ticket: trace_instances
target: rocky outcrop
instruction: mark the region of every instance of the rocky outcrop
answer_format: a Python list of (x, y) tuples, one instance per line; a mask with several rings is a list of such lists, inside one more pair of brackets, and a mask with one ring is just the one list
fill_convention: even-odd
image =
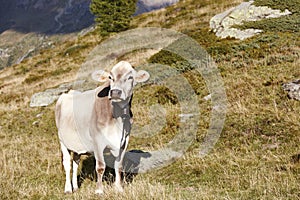
[(288, 97), (292, 99), (294, 99), (300, 101), (300, 79), (298, 79), (298, 80), (290, 82), (290, 83), (283, 84), (283, 89), (288, 92)]
[(180, 0), (139, 0), (137, 3), (137, 9), (135, 13), (135, 15), (138, 15), (147, 12), (151, 12), (149, 11), (155, 10), (166, 7), (178, 2)]
[(72, 84), (65, 84), (58, 87), (59, 88), (52, 89), (48, 89), (43, 92), (40, 92), (35, 94), (31, 97), (30, 106), (31, 107), (40, 107), (47, 106), (51, 104), (57, 100), (61, 94), (67, 92), (72, 88)]
[(8, 53), (8, 49), (0, 49), (0, 59), (6, 58), (10, 56)]
[(71, 83), (65, 83), (56, 88), (48, 89), (42, 92), (37, 93), (32, 96), (31, 99), (30, 103), (30, 107), (42, 107), (47, 106), (53, 103), (58, 99), (61, 94), (66, 93), (72, 89), (73, 89), (79, 86), (77, 85), (82, 85), (82, 84), (87, 81), (81, 80), (80, 81), (76, 81)]
[(287, 10), (283, 12), (279, 10), (274, 10), (266, 6), (260, 6), (258, 7), (253, 5), (253, 0), (248, 2), (244, 2), (239, 5), (213, 17), (210, 21), (210, 28), (215, 32), (217, 36), (221, 38), (225, 38), (229, 37), (243, 40), (244, 39), (251, 37), (257, 34), (262, 32), (262, 30), (256, 29), (248, 29), (242, 30), (232, 27), (235, 25), (242, 25), (244, 21), (257, 21), (262, 19), (271, 18), (277, 18), (282, 16), (291, 14), (291, 12)]

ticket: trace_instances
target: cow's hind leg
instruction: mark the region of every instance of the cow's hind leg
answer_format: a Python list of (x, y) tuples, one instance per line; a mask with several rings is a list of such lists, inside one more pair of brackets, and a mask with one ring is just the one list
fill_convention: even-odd
[(64, 192), (67, 193), (72, 193), (72, 186), (70, 177), (71, 169), (71, 156), (70, 152), (65, 146), (62, 142), (61, 144), (62, 158), (63, 165), (65, 172), (65, 187)]
[(73, 153), (73, 165), (72, 180), (73, 191), (74, 191), (78, 190), (78, 186), (77, 175), (78, 168), (80, 161), (80, 155), (74, 152)]

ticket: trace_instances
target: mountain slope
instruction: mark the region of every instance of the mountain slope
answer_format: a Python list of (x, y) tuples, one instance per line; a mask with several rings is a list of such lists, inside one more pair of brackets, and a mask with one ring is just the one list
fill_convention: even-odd
[[(92, 25), (94, 21), (94, 16), (90, 13), (89, 6), (92, 0), (24, 0), (12, 0), (8, 1), (4, 0), (0, 0), (1, 7), (0, 8), (0, 33), (10, 29), (15, 31), (27, 33), (32, 32), (49, 34), (68, 33), (79, 31)], [(148, 1), (146, 0), (139, 0), (137, 3), (137, 10), (135, 15), (141, 14), (147, 12), (168, 6), (177, 2), (178, 0)]]
[[(94, 16), (90, 13), (89, 6), (92, 0), (55, 0), (51, 1), (47, 0), (29, 0), (25, 1), (21, 0), (12, 0), (10, 1), (0, 0), (1, 7), (0, 8), (0, 69), (7, 67), (20, 62), (24, 59), (36, 54), (41, 50), (47, 48), (52, 48), (52, 44), (60, 41), (64, 41), (67, 38), (71, 38), (79, 32), (85, 32), (85, 31), (93, 28), (94, 20)], [(176, 2), (168, 0), (154, 2), (152, 1), (139, 0), (137, 3), (137, 11), (136, 15), (139, 14), (164, 7)]]
[[(209, 20), (215, 15), (239, 4), (239, 0), (234, 1), (186, 0), (167, 8), (135, 17), (131, 27), (156, 26), (180, 31), (192, 38), (211, 55), (216, 63), (224, 81), (228, 102), (226, 122), (221, 135), (214, 149), (205, 157), (199, 157), (199, 151), (211, 119), (212, 102), (204, 100), (210, 93), (202, 76), (187, 70), (182, 72), (196, 93), (201, 111), (199, 125), (193, 142), (184, 156), (164, 168), (137, 175), (131, 183), (126, 184), (122, 199), (299, 199), (300, 165), (299, 158), (300, 140), (299, 134), (300, 110), (300, 102), (288, 98), (286, 93), (282, 90), (282, 84), (300, 77), (299, 30), (282, 28), (295, 25), (299, 11), (297, 0), (287, 0), (284, 5), (275, 1), (261, 0), (256, 3), (282, 9), (293, 7), (293, 14), (288, 17), (268, 20), (246, 24), (247, 28), (259, 26), (265, 31), (261, 34), (243, 41), (231, 39), (219, 39), (209, 29)], [(61, 169), (59, 145), (54, 120), (54, 105), (43, 108), (28, 108), (32, 94), (76, 80), (78, 71), (93, 49), (107, 39), (100, 36), (93, 31), (87, 34), (62, 43), (54, 43), (51, 49), (45, 49), (36, 55), (0, 72), (0, 130), (1, 158), (0, 193), (1, 199), (63, 199), (67, 198), (84, 199), (95, 199), (94, 192), (95, 182), (85, 179), (79, 191), (68, 197), (63, 194), (64, 173)], [(133, 111), (136, 125), (147, 125), (152, 117), (148, 115), (152, 105), (160, 105), (166, 112), (166, 126), (158, 133), (150, 137), (139, 137), (132, 132), (129, 149), (148, 151), (160, 149), (173, 139), (181, 122), (177, 116), (179, 106), (170, 91), (158, 85), (146, 85), (135, 91)], [(140, 50), (122, 55), (110, 55), (115, 60), (127, 59), (137, 65), (153, 62), (174, 66), (185, 66), (183, 60), (163, 50), (159, 52)], [(103, 199), (118, 199), (121, 195), (114, 192), (110, 185), (106, 184), (107, 192), (103, 195)]]
[(58, 33), (68, 33), (76, 31), (81, 30), (88, 27), (93, 24), (93, 17), (89, 11), (89, 6), (90, 0), (65, 0), (61, 1), (57, 0), (52, 1), (44, 0), (35, 0), (27, 1), (17, 0), (7, 1), (1, 0), (0, 29), (0, 33), (8, 29), (12, 29), (17, 31), (26, 33), (30, 32), (45, 33), (49, 34)]

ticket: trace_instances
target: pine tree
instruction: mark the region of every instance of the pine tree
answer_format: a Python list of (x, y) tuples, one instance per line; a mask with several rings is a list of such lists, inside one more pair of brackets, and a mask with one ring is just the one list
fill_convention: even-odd
[(101, 34), (106, 35), (112, 32), (118, 32), (126, 30), (129, 28), (130, 22), (134, 13), (136, 9), (136, 4), (137, 0), (92, 0), (90, 7), (91, 12), (95, 15), (95, 20), (98, 27), (100, 28)]

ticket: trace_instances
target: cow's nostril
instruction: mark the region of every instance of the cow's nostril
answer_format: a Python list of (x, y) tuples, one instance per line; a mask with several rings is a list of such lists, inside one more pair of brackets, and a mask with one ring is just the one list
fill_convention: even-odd
[(117, 89), (113, 89), (112, 91), (111, 89), (111, 96), (110, 94), (111, 98), (120, 98), (122, 93), (122, 91)]

